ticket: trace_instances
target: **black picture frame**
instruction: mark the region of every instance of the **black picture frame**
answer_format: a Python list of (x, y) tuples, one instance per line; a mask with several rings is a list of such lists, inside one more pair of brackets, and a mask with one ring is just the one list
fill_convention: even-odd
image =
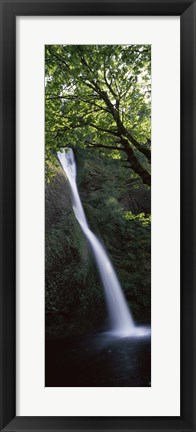
[[(32, 0), (0, 0), (1, 57), (0, 64), (0, 103), (1, 133), (0, 206), (0, 315), (1, 319), (0, 334), (0, 430), (9, 431), (67, 431), (71, 430), (78, 431), (92, 430), (101, 431), (125, 430), (134, 431), (138, 430), (149, 431), (196, 431), (196, 356), (196, 288), (195, 284), (196, 268), (195, 264), (196, 240), (196, 149), (195, 145), (196, 127), (196, 0), (150, 0), (100, 1)], [(16, 111), (16, 95), (15, 70), (16, 50), (15, 46), (16, 36), (16, 16), (48, 16), (69, 15), (107, 15), (180, 16), (181, 24), (181, 417), (175, 417), (16, 417), (15, 411), (16, 403), (16, 387), (15, 352), (16, 348), (15, 325), (16, 314), (15, 310), (16, 298), (16, 193), (15, 189), (16, 181), (16, 123), (15, 119)]]

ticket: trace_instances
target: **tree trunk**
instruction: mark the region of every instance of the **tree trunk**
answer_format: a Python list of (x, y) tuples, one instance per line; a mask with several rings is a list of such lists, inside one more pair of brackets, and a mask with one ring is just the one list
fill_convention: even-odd
[(135, 155), (133, 150), (130, 146), (128, 142), (125, 138), (121, 138), (121, 143), (123, 146), (128, 157), (128, 160), (131, 166), (131, 167), (135, 172), (135, 173), (139, 175), (143, 182), (143, 183), (149, 185), (147, 186), (151, 186), (151, 176), (147, 170), (142, 166)]

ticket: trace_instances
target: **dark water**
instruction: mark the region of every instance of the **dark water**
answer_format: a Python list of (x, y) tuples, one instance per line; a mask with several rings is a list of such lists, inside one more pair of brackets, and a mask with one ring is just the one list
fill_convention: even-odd
[(45, 372), (46, 370), (45, 383), (45, 387), (108, 387), (112, 386), (147, 387), (151, 386), (151, 349), (150, 336), (126, 338), (118, 338), (105, 334), (95, 334), (89, 336), (74, 338), (70, 338), (58, 340), (46, 341), (45, 358)]

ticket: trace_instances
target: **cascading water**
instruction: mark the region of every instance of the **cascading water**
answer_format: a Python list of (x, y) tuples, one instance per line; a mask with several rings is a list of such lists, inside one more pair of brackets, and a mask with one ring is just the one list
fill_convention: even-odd
[(57, 153), (58, 158), (66, 174), (69, 181), (71, 192), (72, 204), (76, 219), (77, 219), (86, 237), (91, 245), (94, 255), (96, 263), (103, 285), (110, 318), (111, 321), (112, 333), (121, 336), (128, 336), (137, 333), (135, 325), (124, 296), (123, 292), (112, 264), (102, 245), (95, 235), (91, 230), (88, 225), (77, 188), (76, 179), (76, 165), (73, 150), (71, 149), (66, 149)]

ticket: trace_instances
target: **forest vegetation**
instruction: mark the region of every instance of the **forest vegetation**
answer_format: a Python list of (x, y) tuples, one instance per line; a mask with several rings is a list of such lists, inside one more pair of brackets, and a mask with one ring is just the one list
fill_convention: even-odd
[(135, 319), (139, 322), (150, 322), (151, 286), (150, 274), (151, 254), (150, 234), (151, 230), (150, 203), (151, 165), (151, 47), (146, 45), (49, 45), (45, 49), (45, 118), (46, 180), (46, 239), (45, 243), (46, 259), (45, 281), (46, 285), (46, 335), (52, 337), (91, 332), (103, 323), (107, 316), (101, 283), (88, 245), (75, 217), (72, 209), (68, 184), (56, 156), (58, 150), (65, 147), (73, 148), (77, 164), (77, 181), (80, 195), (89, 224), (94, 233), (101, 239), (110, 256)]

